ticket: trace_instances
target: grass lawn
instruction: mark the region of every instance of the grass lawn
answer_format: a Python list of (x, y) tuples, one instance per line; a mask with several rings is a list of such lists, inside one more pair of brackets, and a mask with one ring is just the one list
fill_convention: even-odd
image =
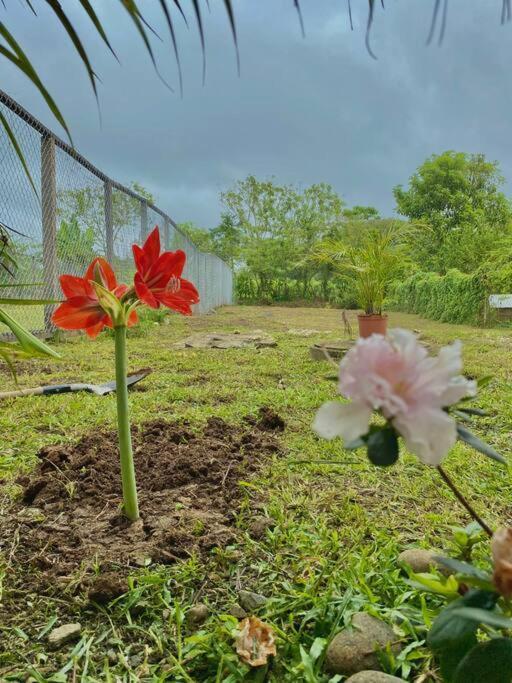
[[(322, 641), (309, 653), (316, 638), (328, 639), (362, 609), (395, 624), (407, 647), (398, 657), (386, 656), (385, 669), (408, 680), (435, 680), (435, 666), (422, 643), (438, 602), (409, 587), (395, 559), (402, 549), (418, 546), (450, 549), (452, 526), (465, 526), (470, 520), (435, 472), (405, 453), (395, 468), (379, 469), (369, 465), (363, 452), (344, 452), (338, 442), (319, 441), (309, 428), (316, 409), (336, 394), (330, 366), (310, 359), (308, 349), (315, 341), (340, 338), (343, 329), (339, 310), (269, 307), (232, 307), (198, 318), (167, 317), (161, 324), (149, 323), (129, 341), (131, 368), (152, 367), (153, 373), (144, 382), (147, 390), (130, 394), (133, 420), (137, 425), (153, 419), (184, 420), (197, 429), (212, 415), (236, 424), (263, 406), (272, 406), (287, 422), (281, 437), (283, 453), (274, 457), (255, 478), (241, 484), (246, 500), (238, 515), (239, 543), (212, 551), (205, 561), (194, 558), (169, 566), (151, 566), (134, 571), (130, 591), (107, 607), (91, 606), (82, 595), (62, 592), (52, 597), (15, 590), (7, 557), (0, 558), (5, 569), (0, 614), (0, 680), (68, 681), (275, 681), (329, 681), (329, 676), (322, 673)], [(50, 443), (71, 443), (100, 427), (115, 425), (115, 397), (78, 394), (5, 400), (0, 409), (0, 475), (4, 481), (4, 509), (16, 489), (12, 478), (35, 467), (37, 450)], [(403, 314), (390, 314), (390, 325), (419, 330), (433, 349), (458, 337), (464, 343), (465, 373), (475, 377), (494, 375), (477, 404), (492, 414), (479, 423), (479, 435), (508, 457), (512, 427), (512, 330), (446, 325)], [(508, 470), (459, 444), (445, 461), (447, 470), (491, 526), (512, 522), (512, 488)], [(63, 360), (49, 363), (45, 360), (20, 368), (21, 387), (70, 381), (103, 382), (113, 378), (113, 341), (105, 334), (92, 343), (77, 336), (55, 345)], [(278, 654), (270, 673), (239, 664), (231, 634), (238, 621), (228, 614), (240, 588), (261, 593), (269, 599), (257, 614), (276, 629)], [(259, 350), (172, 350), (172, 343), (195, 331), (250, 331), (259, 329), (274, 335), (279, 346)], [(82, 638), (55, 651), (48, 648), (46, 633), (55, 625), (73, 621), (82, 623)], [(188, 631), (183, 618), (188, 608), (199, 601), (208, 604), (211, 614), (199, 632)], [(246, 530), (256, 514), (272, 516), (277, 526), (256, 540)], [(287, 333), (292, 328), (310, 328), (319, 332), (306, 338)], [(2, 391), (15, 387), (8, 375), (0, 373)], [(334, 465), (316, 464), (318, 460), (336, 461)]]

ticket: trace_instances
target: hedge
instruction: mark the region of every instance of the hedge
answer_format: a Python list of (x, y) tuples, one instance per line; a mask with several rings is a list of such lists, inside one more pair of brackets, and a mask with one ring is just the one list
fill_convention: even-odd
[(442, 276), (432, 272), (418, 272), (401, 282), (394, 282), (387, 304), (389, 309), (419, 314), (432, 319), (452, 323), (483, 324), (485, 320), (485, 310), (488, 293), (481, 277), (478, 273), (470, 274), (463, 273), (456, 269), (452, 269)]

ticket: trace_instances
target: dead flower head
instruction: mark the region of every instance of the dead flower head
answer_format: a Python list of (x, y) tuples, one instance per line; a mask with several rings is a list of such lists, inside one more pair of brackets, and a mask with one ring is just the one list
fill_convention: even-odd
[(275, 637), (272, 628), (253, 615), (240, 622), (238, 633), (236, 637), (236, 649), (237, 653), (243, 661), (254, 667), (262, 666), (266, 664), (270, 655), (275, 656), (276, 652)]
[(491, 542), (491, 549), (494, 565), (493, 581), (497, 589), (504, 597), (508, 598), (512, 596), (512, 527), (498, 529), (493, 535)]

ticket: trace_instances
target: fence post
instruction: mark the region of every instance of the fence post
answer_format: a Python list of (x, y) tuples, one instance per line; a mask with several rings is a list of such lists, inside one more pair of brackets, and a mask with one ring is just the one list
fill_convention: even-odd
[(105, 224), (106, 246), (106, 260), (113, 265), (114, 255), (114, 244), (113, 225), (112, 202), (112, 183), (108, 180), (104, 182), (104, 202)]
[(140, 216), (141, 224), (140, 235), (141, 243), (145, 243), (144, 242), (148, 234), (148, 229), (147, 202), (143, 200), (140, 207)]
[(168, 218), (164, 218), (164, 250), (170, 250), (170, 223)]
[[(56, 298), (58, 289), (57, 284), (58, 273), (56, 239), (57, 235), (57, 206), (56, 173), (55, 144), (53, 137), (45, 134), (41, 138), (41, 193), (42, 215), (43, 266), (46, 298)], [(44, 310), (44, 327), (46, 333), (51, 334), (55, 329), (51, 317), (54, 309), (54, 305), (45, 305)]]

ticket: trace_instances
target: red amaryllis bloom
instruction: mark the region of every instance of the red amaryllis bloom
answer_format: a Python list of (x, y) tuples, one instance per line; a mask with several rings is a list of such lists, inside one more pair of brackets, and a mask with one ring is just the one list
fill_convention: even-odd
[(199, 303), (199, 295), (194, 285), (181, 277), (187, 255), (181, 250), (164, 252), (160, 253), (160, 237), (157, 225), (146, 240), (142, 248), (134, 244), (132, 248), (137, 271), (134, 280), (135, 291), (139, 299), (151, 308), (158, 308), (161, 304), (185, 315), (191, 315), (191, 304)]
[[(57, 308), (52, 317), (54, 324), (61, 328), (71, 330), (83, 329), (89, 337), (95, 338), (105, 326), (112, 327), (112, 320), (100, 305), (97, 294), (91, 281), (96, 281), (119, 298), (128, 290), (127, 285), (117, 283), (115, 275), (109, 263), (102, 258), (95, 258), (89, 266), (83, 278), (71, 275), (64, 275), (60, 277), (61, 289), (67, 299)], [(134, 325), (137, 321), (136, 311), (132, 311), (129, 317), (128, 326)]]

